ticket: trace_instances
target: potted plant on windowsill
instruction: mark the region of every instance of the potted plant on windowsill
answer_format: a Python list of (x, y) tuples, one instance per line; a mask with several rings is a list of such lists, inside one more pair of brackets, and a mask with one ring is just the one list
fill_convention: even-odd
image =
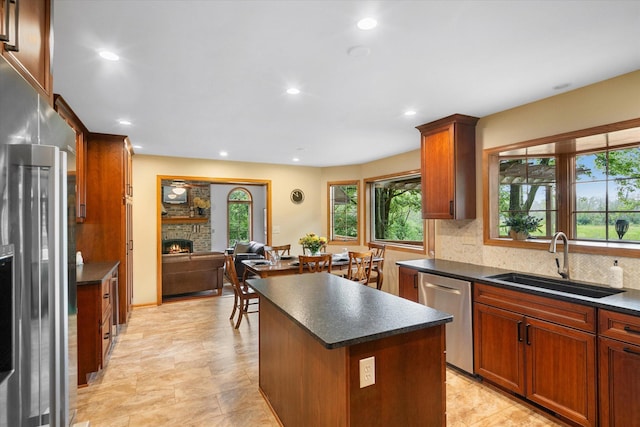
[(513, 214), (505, 219), (504, 225), (509, 227), (509, 235), (515, 240), (526, 240), (529, 236), (531, 232), (540, 231), (542, 219), (537, 217), (525, 214)]

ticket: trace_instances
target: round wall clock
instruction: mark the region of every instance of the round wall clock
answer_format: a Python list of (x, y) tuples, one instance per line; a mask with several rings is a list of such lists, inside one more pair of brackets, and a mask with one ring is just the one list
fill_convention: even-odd
[(293, 189), (290, 196), (292, 202), (296, 204), (301, 204), (304, 200), (304, 193), (302, 190), (298, 189)]

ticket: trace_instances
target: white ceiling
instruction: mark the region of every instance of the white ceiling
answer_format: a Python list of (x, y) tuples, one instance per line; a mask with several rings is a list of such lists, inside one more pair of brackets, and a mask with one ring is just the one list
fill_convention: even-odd
[[(314, 166), (357, 164), (416, 149), (421, 141), (415, 126), (457, 113), (480, 117), (640, 69), (640, 1), (410, 1), (128, 0), (54, 0), (54, 91), (64, 97), (91, 131), (129, 135), (137, 154), (219, 159), (221, 150), (228, 151), (228, 160)], [(379, 27), (368, 31), (358, 30), (356, 22), (367, 15), (377, 19)], [(111, 49), (121, 56), (120, 62), (107, 62), (96, 55), (99, 49)], [(368, 56), (349, 56), (348, 49), (359, 45), (371, 51)], [(284, 93), (292, 85), (302, 90), (297, 97)], [(123, 117), (134, 123), (126, 127), (116, 122)], [(409, 108), (418, 113), (410, 117), (403, 114)]]

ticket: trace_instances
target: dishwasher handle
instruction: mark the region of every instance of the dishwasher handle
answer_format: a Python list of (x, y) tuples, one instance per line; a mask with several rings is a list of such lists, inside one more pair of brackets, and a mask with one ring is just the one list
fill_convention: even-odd
[(461, 291), (457, 289), (441, 285), (438, 285), (430, 283), (426, 283), (425, 286), (431, 288), (439, 290), (445, 292), (452, 293), (457, 295), (461, 295)]

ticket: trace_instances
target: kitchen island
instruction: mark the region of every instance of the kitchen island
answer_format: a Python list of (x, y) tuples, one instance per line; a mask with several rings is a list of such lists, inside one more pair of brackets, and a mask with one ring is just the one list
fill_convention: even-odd
[[(331, 274), (318, 273), (249, 280), (249, 284), (260, 294), (259, 357), (259, 384), (261, 392), (283, 426), (381, 426), (404, 425), (445, 426), (445, 323), (452, 321), (452, 316)], [(361, 360), (373, 358), (374, 369), (361, 373)], [(361, 387), (361, 381), (373, 380), (374, 384)]]

